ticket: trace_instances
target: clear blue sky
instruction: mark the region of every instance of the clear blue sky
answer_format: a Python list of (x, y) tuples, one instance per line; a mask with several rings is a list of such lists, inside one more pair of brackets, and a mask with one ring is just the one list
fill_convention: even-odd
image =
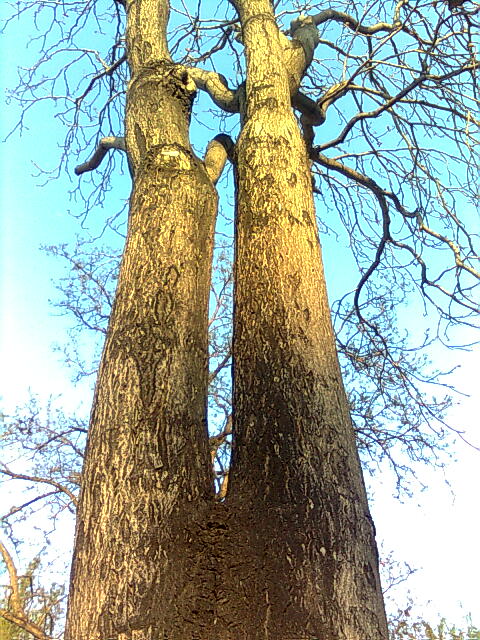
[[(89, 404), (89, 392), (85, 386), (74, 390), (70, 384), (69, 373), (51, 348), (52, 343), (64, 341), (69, 319), (57, 317), (47, 301), (57, 295), (52, 282), (59, 274), (60, 264), (39, 251), (39, 245), (71, 242), (79, 230), (79, 222), (66, 212), (70, 207), (67, 194), (77, 179), (66, 176), (40, 187), (42, 180), (31, 176), (36, 173), (35, 164), (55, 166), (62, 134), (60, 124), (46, 110), (36, 112), (27, 122), (29, 129), (20, 140), (16, 134), (2, 145), (0, 161), (1, 199), (0, 296), (1, 319), (0, 354), (2, 365), (0, 394), (7, 410), (27, 397), (28, 388), (46, 398), (51, 394), (64, 394), (69, 410), (84, 400)], [(417, 469), (421, 480), (429, 485), (429, 489), (402, 504), (393, 499), (393, 484), (387, 474), (375, 484), (376, 499), (373, 508), (378, 535), (387, 551), (393, 549), (398, 559), (423, 568), (407, 584), (426, 616), (444, 613), (454, 622), (462, 617), (461, 602), (465, 612), (471, 612), (480, 621), (480, 559), (478, 551), (478, 533), (480, 526), (478, 491), (480, 484), (480, 454), (459, 442), (456, 448), (457, 462), (452, 462), (446, 470), (451, 489), (440, 473)], [(478, 376), (479, 348), (474, 353), (454, 352), (435, 352), (439, 358), (448, 360), (447, 367), (462, 365), (451, 381), (471, 396), (449, 413), (452, 424), (466, 430), (471, 441), (480, 446)], [(15, 81), (15, 69), (11, 61), (15, 59), (21, 65), (24, 52), (18, 35), (13, 28), (2, 40), (2, 87), (12, 86)], [(17, 116), (15, 105), (0, 106), (2, 138)], [(329, 255), (330, 245), (324, 242), (328, 274), (335, 277), (334, 261)], [(94, 215), (105, 216), (105, 211), (100, 210)]]

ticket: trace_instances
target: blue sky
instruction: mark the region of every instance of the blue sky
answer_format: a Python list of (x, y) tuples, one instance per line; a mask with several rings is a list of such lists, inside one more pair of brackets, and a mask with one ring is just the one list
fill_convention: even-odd
[[(46, 109), (33, 114), (22, 139), (15, 134), (2, 144), (0, 160), (1, 199), (0, 294), (1, 321), (0, 354), (2, 364), (0, 396), (7, 410), (26, 399), (29, 389), (43, 396), (63, 394), (68, 410), (82, 404), (85, 413), (91, 400), (88, 383), (74, 389), (70, 383), (70, 373), (52, 350), (52, 344), (66, 339), (69, 319), (57, 316), (47, 300), (56, 296), (52, 280), (60, 275), (60, 264), (39, 250), (39, 246), (72, 241), (80, 229), (80, 222), (70, 215), (69, 192), (78, 179), (65, 176), (41, 186), (44, 179), (32, 177), (36, 172), (35, 164), (55, 166), (61, 134), (60, 125)], [(450, 484), (448, 488), (441, 473), (418, 468), (419, 478), (430, 488), (401, 503), (393, 498), (393, 483), (387, 472), (375, 481), (376, 498), (373, 509), (378, 535), (387, 551), (394, 550), (397, 558), (421, 569), (407, 583), (425, 616), (442, 614), (457, 622), (465, 612), (471, 612), (476, 620), (480, 620), (480, 557), (478, 552), (480, 465), (480, 454), (459, 441), (455, 448), (457, 462), (452, 461), (445, 474)], [(467, 432), (468, 439), (480, 446), (478, 376), (479, 351), (478, 347), (472, 352), (434, 350), (439, 368), (461, 365), (450, 381), (472, 396), (451, 409), (449, 421)], [(16, 50), (21, 61), (23, 51), (13, 28), (2, 40), (2, 60), (7, 60), (7, 51)], [(18, 115), (13, 103), (0, 107), (2, 139)], [(1, 88), (14, 85), (14, 67), (2, 64)], [(335, 278), (335, 262), (329, 253), (334, 247), (325, 242), (327, 274)], [(108, 203), (115, 207), (114, 196), (110, 193)], [(106, 210), (98, 210), (94, 215), (105, 216)]]

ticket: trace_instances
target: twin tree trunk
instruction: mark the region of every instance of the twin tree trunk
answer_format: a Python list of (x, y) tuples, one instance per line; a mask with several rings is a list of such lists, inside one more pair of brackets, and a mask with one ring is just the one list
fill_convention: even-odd
[(246, 114), (236, 147), (237, 185), (233, 373), (234, 446), (227, 498), (219, 504), (214, 496), (206, 426), (208, 298), (217, 195), (202, 162), (193, 155), (187, 131), (194, 88), (185, 70), (170, 61), (164, 34), (168, 13), (166, 3), (149, 0), (128, 0), (127, 44), (132, 77), (127, 98), (126, 141), (134, 178), (127, 240), (94, 400), (78, 518), (66, 635), (68, 640), (386, 640), (387, 632), (379, 581), (375, 539), (336, 353), (324, 280), (306, 150), (290, 106), (290, 93), (279, 34), (269, 0), (238, 2), (247, 59)]

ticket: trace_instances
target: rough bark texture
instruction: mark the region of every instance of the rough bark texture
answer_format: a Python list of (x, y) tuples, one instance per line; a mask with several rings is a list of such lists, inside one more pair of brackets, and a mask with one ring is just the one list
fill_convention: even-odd
[(134, 179), (127, 242), (95, 396), (78, 519), (66, 640), (386, 640), (387, 634), (379, 583), (375, 539), (335, 349), (314, 214), (309, 162), (289, 101), (304, 64), (304, 54), (279, 34), (269, 0), (235, 0), (241, 19), (247, 58), (246, 110), (237, 147), (238, 181), (234, 347), (234, 454), (227, 498), (222, 504), (214, 500), (205, 426), (207, 309), (216, 197), (213, 186), (227, 150), (207, 163), (208, 173), (191, 151), (187, 135), (193, 86), (184, 69), (171, 63), (164, 38), (169, 3), (156, 0), (128, 0), (127, 44), (132, 75), (126, 113), (126, 144)]
[(387, 633), (379, 580), (375, 537), (336, 353), (314, 212), (309, 166), (305, 147), (290, 107), (290, 91), (280, 38), (269, 0), (248, 0), (239, 3), (247, 61), (247, 118), (237, 145), (238, 181), (234, 333), (234, 451), (227, 504), (236, 511), (240, 529), (233, 553), (239, 565), (249, 558), (248, 570), (241, 577), (235, 601), (239, 638), (293, 638), (331, 640), (385, 640)]
[(192, 153), (188, 136), (189, 116), (194, 87), (183, 70), (173, 67), (161, 46), (155, 49), (166, 24), (167, 11), (158, 12), (159, 2), (138, 1), (130, 4), (128, 39), (132, 77), (129, 88), (126, 121), (126, 144), (134, 176), (127, 241), (94, 400), (78, 519), (66, 639), (71, 640), (153, 639), (176, 637), (192, 638), (201, 621), (205, 595), (199, 585), (209, 574), (195, 545), (189, 545), (192, 512), (202, 515), (203, 505), (214, 500), (206, 427), (207, 359), (207, 324), (213, 232), (217, 200), (216, 193), (203, 165)]

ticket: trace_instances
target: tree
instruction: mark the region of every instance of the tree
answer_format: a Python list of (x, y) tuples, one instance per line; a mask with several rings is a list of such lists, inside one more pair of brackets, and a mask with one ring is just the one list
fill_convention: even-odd
[(396, 619), (392, 619), (390, 627), (390, 640), (478, 640), (480, 637), (480, 629), (472, 624), (470, 617), (467, 617), (463, 624), (459, 627), (449, 624), (444, 617), (436, 624), (431, 624), (427, 621), (423, 619), (410, 619), (410, 614), (409, 607), (403, 611), (398, 611)]
[[(133, 180), (127, 240), (97, 384), (80, 501), (66, 638), (114, 638), (269, 637), (386, 638), (374, 538), (330, 321), (313, 205), (311, 163), (319, 167), (321, 198), (328, 189), (349, 232), (362, 276), (349, 304), (338, 308), (347, 325), (352, 317), (369, 345), (394, 372), (400, 368), (372, 310), (384, 291), (406, 286), (417, 268), (417, 286), (446, 322), (467, 321), (474, 314), (475, 240), (456, 213), (450, 176), (434, 158), (464, 163), (457, 175), (465, 200), (478, 198), (470, 173), (475, 162), (476, 57), (471, 32), (477, 24), (478, 5), (470, 11), (406, 4), (376, 4), (361, 16), (331, 8), (297, 19), (282, 34), (276, 21), (300, 8), (277, 5), (278, 18), (268, 0), (235, 1), (217, 23), (200, 5), (193, 14), (172, 4), (171, 39), (167, 38), (169, 3), (126, 0), (126, 43), (120, 1), (115, 4), (118, 28), (109, 63), (87, 79), (75, 101), (74, 133), (95, 92), (102, 96), (102, 82), (108, 81), (109, 96), (100, 116), (102, 126), (122, 103), (115, 98), (124, 86), (123, 63), (129, 64), (124, 137), (102, 137), (93, 158), (76, 168), (79, 174), (96, 169), (110, 147), (126, 151)], [(233, 458), (224, 502), (214, 496), (206, 429), (207, 351), (207, 311), (217, 195), (214, 186), (229, 155), (236, 171), (236, 234), (233, 363)], [(240, 114), (241, 130), (234, 147), (224, 134), (214, 137), (202, 164), (191, 151), (188, 128), (195, 89), (205, 91), (224, 112)], [(221, 74), (191, 65), (211, 60), (228, 45), (246, 79), (233, 91)], [(92, 16), (102, 25), (103, 5), (72, 2), (73, 26), (61, 29), (62, 45), (71, 41)], [(458, 143), (458, 157), (440, 143), (429, 149), (425, 143), (432, 132)], [(312, 63), (316, 45), (338, 54), (338, 64)], [(426, 261), (435, 247), (450, 253), (454, 262)], [(68, 71), (82, 58), (106, 60), (82, 47)], [(366, 366), (365, 354), (351, 341), (351, 357)], [(337, 132), (321, 127), (322, 143), (314, 145), (314, 130), (328, 121)], [(396, 137), (390, 148), (379, 145), (391, 126)], [(354, 204), (368, 192), (371, 198), (360, 210)], [(59, 10), (57, 3), (44, 2), (42, 9)], [(25, 86), (35, 93), (35, 83), (27, 76)], [(342, 179), (351, 187), (338, 197)], [(303, 138), (291, 106), (300, 114)], [(47, 48), (44, 60), (52, 61), (56, 53)], [(176, 16), (186, 12), (187, 23), (179, 24)], [(402, 271), (404, 254), (411, 269)]]
[(19, 575), (18, 571), (12, 556), (5, 545), (0, 540), (0, 559), (6, 567), (9, 580), (6, 596), (0, 603), (0, 637), (4, 640), (29, 640), (32, 636), (37, 640), (52, 640), (54, 627), (62, 611), (63, 589), (54, 584), (49, 591), (37, 586), (36, 580), (40, 565), (40, 558), (36, 557), (29, 565), (23, 575)]

